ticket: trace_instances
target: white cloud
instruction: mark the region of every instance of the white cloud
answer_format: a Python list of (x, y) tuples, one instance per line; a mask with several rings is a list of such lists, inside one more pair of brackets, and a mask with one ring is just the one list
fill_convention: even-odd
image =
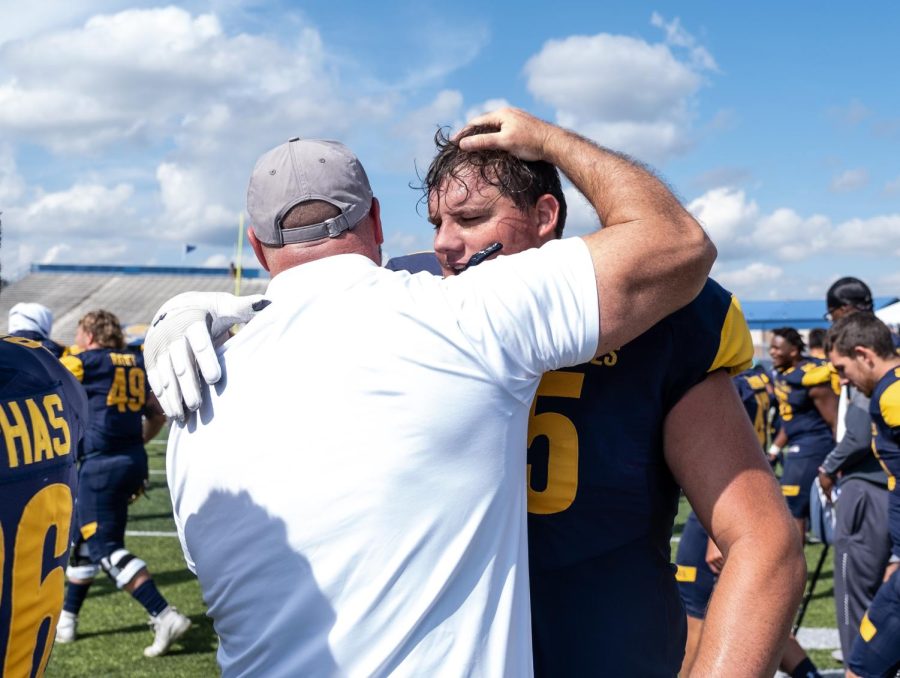
[(707, 192), (687, 205), (687, 209), (697, 218), (719, 250), (719, 258), (724, 259), (734, 258), (746, 252), (750, 236), (759, 216), (759, 208), (754, 201), (748, 200), (744, 191), (726, 187), (718, 187)]
[(25, 186), (24, 181), (18, 172), (14, 155), (11, 147), (6, 144), (0, 144), (0, 210), (9, 204), (18, 200), (23, 193)]
[(665, 31), (667, 43), (673, 46), (687, 48), (690, 52), (692, 61), (699, 69), (717, 71), (718, 67), (713, 57), (703, 46), (699, 45), (694, 37), (683, 28), (678, 17), (669, 22), (656, 12), (651, 15), (651, 24), (656, 27), (661, 28)]
[(836, 193), (847, 192), (855, 190), (865, 186), (868, 182), (868, 173), (864, 168), (848, 169), (832, 179), (829, 186), (829, 190)]
[(849, 250), (884, 256), (888, 254), (895, 256), (900, 255), (900, 214), (887, 214), (863, 219), (861, 218), (851, 219), (841, 223), (834, 229), (833, 246), (842, 250)]
[(754, 299), (771, 297), (784, 274), (781, 267), (758, 261), (754, 261), (740, 268), (724, 269), (717, 264), (713, 272), (713, 277), (721, 284), (742, 299)]
[(96, 184), (76, 184), (65, 190), (41, 194), (28, 204), (11, 208), (3, 223), (9, 234), (31, 238), (49, 235), (66, 236), (76, 231), (79, 235), (97, 236), (126, 237), (131, 233), (136, 233), (139, 229), (133, 218), (134, 210), (128, 205), (135, 189), (129, 184), (122, 183), (112, 187)]
[(208, 177), (200, 172), (174, 163), (163, 163), (156, 169), (164, 211), (162, 218), (163, 224), (162, 233), (171, 239), (180, 240), (230, 238), (228, 226), (237, 224), (239, 212), (212, 201), (213, 192), (206, 184)]
[[(524, 68), (528, 88), (537, 100), (555, 108), (557, 121), (562, 125), (573, 128), (605, 145), (631, 153), (644, 160), (659, 162), (690, 147), (690, 128), (694, 115), (694, 100), (704, 81), (703, 72), (715, 69), (715, 62), (681, 27), (677, 19), (668, 25), (655, 14), (654, 23), (666, 31), (669, 43), (652, 44), (633, 37), (603, 33), (591, 36), (574, 36), (545, 43), (540, 52), (529, 59)], [(686, 61), (678, 58), (669, 47), (689, 48), (691, 55)]]
[(894, 179), (887, 181), (884, 186), (883, 191), (884, 195), (891, 196), (900, 194), (900, 175)]
[(595, 210), (583, 194), (571, 185), (564, 185), (564, 195), (566, 199), (567, 211), (567, 218), (564, 233), (565, 237), (589, 234), (599, 227), (599, 219)]
[(392, 133), (395, 138), (402, 141), (400, 146), (395, 147), (393, 163), (403, 170), (408, 170), (410, 154), (414, 159), (417, 167), (421, 168), (420, 172), (429, 165), (435, 154), (434, 136), (439, 126), (449, 125), (451, 129), (457, 128), (462, 124), (461, 115), (463, 107), (463, 94), (456, 90), (442, 90), (426, 105), (410, 112), (393, 128)]
[(230, 108), (255, 109), (264, 120), (278, 114), (284, 122), (313, 121), (317, 128), (348, 117), (335, 91), (327, 57), (317, 31), (303, 27), (288, 48), (266, 38), (247, 34), (227, 35), (217, 17), (209, 13), (196, 16), (173, 6), (158, 9), (135, 9), (90, 18), (81, 28), (48, 33), (29, 40), (11, 41), (0, 47), (0, 128), (56, 149), (78, 151), (124, 140), (142, 143), (163, 137), (184, 126), (192, 130), (221, 127), (221, 114)]

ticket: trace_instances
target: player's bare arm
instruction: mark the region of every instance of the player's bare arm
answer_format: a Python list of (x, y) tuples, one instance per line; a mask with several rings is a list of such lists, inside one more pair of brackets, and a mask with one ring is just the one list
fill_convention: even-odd
[(715, 258), (715, 249), (700, 226), (659, 179), (638, 164), (624, 156), (600, 147), (574, 133), (538, 119), (521, 110), (506, 108), (475, 118), (469, 125), (497, 125), (500, 131), (460, 138), (462, 149), (495, 148), (506, 150), (525, 160), (543, 160), (556, 165), (587, 198), (596, 210), (603, 229), (585, 237), (593, 259), (596, 273), (600, 306), (601, 332), (598, 355), (614, 350), (641, 334), (661, 319), (690, 302), (701, 290)]
[(696, 658), (691, 670), (691, 676), (729, 675), (736, 666), (747, 676), (773, 676), (788, 636), (791, 620), (802, 594), (806, 568), (799, 535), (788, 512), (777, 483), (759, 449), (758, 441), (727, 373), (718, 370), (688, 392), (670, 412), (664, 426), (665, 459), (701, 521), (724, 556), (724, 565), (708, 610)]
[(836, 430), (838, 407), (838, 398), (829, 384), (824, 384), (809, 388), (809, 395), (822, 417), (831, 429), (833, 435)]

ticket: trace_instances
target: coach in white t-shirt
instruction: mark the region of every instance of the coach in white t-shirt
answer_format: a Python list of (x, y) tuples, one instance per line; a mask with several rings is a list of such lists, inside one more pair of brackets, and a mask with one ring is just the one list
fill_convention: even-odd
[[(693, 298), (704, 282), (715, 252), (700, 228), (658, 180), (626, 159), (518, 110), (504, 109), (472, 122), (498, 124), (500, 132), (469, 137), (462, 144), (497, 148), (557, 165), (595, 206), (605, 230), (492, 261), (449, 280), (380, 269), (381, 225), (378, 202), (356, 157), (338, 142), (293, 139), (260, 157), (249, 185), (250, 241), (262, 265), (274, 275), (265, 296), (271, 303), (218, 352), (223, 379), (206, 394), (201, 408), (170, 434), (167, 467), (177, 526), (188, 563), (197, 575), (220, 641), (218, 659), (225, 676), (372, 675), (524, 676), (531, 673), (524, 487), (527, 414), (541, 374), (617, 348)], [(179, 400), (176, 372), (190, 382), (194, 372), (177, 356), (173, 368), (166, 353), (153, 371), (152, 385), (172, 413)], [(159, 344), (184, 318), (175, 299), (162, 308), (147, 344), (155, 362)], [(499, 194), (487, 204), (520, 220), (523, 213)], [(460, 186), (447, 186), (438, 198), (464, 209)], [(498, 189), (476, 181), (467, 185), (487, 194)], [(546, 219), (539, 204), (526, 218)]]

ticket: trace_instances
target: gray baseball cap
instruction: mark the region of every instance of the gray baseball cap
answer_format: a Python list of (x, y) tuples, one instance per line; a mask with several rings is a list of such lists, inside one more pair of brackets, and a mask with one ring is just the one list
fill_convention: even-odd
[[(286, 244), (308, 242), (328, 237), (335, 237), (357, 225), (368, 213), (372, 202), (373, 194), (364, 169), (355, 155), (340, 142), (328, 140), (302, 139), (295, 137), (264, 154), (255, 165), (248, 188), (247, 207), (255, 234), (263, 244), (280, 247)], [(282, 229), (283, 219), (294, 206), (313, 200), (320, 200), (335, 205), (341, 212), (338, 216), (323, 222), (290, 229)]]

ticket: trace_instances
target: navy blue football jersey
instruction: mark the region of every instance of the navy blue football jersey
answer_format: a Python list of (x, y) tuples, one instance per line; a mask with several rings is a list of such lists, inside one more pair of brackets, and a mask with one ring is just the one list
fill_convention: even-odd
[(412, 273), (416, 273), (426, 271), (438, 276), (442, 274), (442, 270), (434, 252), (420, 252), (392, 258), (385, 264), (385, 268), (396, 271), (406, 271)]
[(40, 333), (27, 330), (21, 330), (10, 334), (10, 336), (24, 337), (25, 338), (30, 339), (39, 343), (56, 357), (61, 358), (65, 352), (65, 347), (48, 338), (42, 336)]
[(768, 413), (773, 404), (773, 399), (769, 392), (771, 381), (762, 366), (756, 366), (737, 375), (733, 380), (756, 433), (761, 447), (766, 450), (769, 437)]
[[(710, 279), (695, 300), (622, 348), (579, 366), (545, 374), (532, 406), (528, 437), (528, 521), (534, 662), (536, 676), (599, 675), (671, 676), (679, 672), (686, 634), (684, 610), (676, 586), (669, 545), (680, 491), (663, 457), (663, 424), (670, 409), (710, 372), (724, 367), (733, 375), (749, 368), (754, 349), (738, 300)], [(427, 270), (419, 260), (411, 272)]]
[(808, 439), (827, 437), (834, 438), (831, 429), (819, 412), (809, 394), (809, 389), (816, 386), (828, 386), (833, 389), (833, 371), (830, 364), (820, 359), (805, 357), (798, 364), (783, 371), (776, 371), (774, 378), (774, 390), (778, 403), (779, 419), (787, 435), (789, 443), (793, 444)]
[(149, 385), (147, 381), (142, 354), (129, 349), (115, 350), (107, 348), (87, 349), (79, 354), (62, 357), (62, 362), (82, 384), (88, 396), (89, 406), (89, 425), (85, 443), (85, 455), (109, 454), (143, 450), (142, 417), (149, 395)]
[(870, 401), (870, 413), (872, 417), (873, 450), (888, 477), (889, 503), (889, 526), (892, 543), (892, 553), (900, 558), (900, 484), (897, 479), (900, 475), (900, 366), (888, 372), (876, 385)]
[(674, 675), (680, 667), (684, 646), (685, 622), (671, 561), (670, 542), (680, 491), (664, 459), (663, 428), (666, 415), (685, 393), (715, 369), (726, 368), (734, 375), (748, 368), (754, 351), (747, 326), (736, 298), (710, 279), (696, 300), (621, 348), (583, 365), (546, 374), (538, 387), (529, 428), (528, 472), (529, 544), (535, 662), (536, 672), (542, 675)]
[(0, 676), (41, 676), (48, 659), (62, 605), (76, 478), (75, 459), (83, 438), (87, 409), (85, 394), (75, 380), (39, 342), (20, 337), (4, 336), (0, 338), (0, 426), (2, 430), (0, 458)]

